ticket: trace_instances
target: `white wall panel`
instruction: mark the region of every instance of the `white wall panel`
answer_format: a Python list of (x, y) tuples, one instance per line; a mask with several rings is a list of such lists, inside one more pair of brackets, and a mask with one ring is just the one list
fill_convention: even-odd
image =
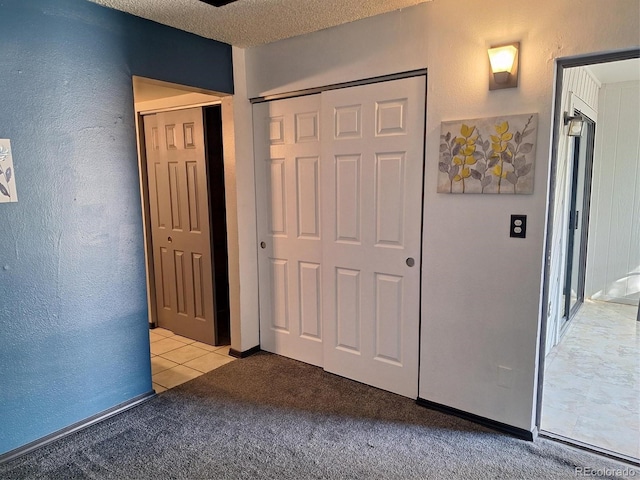
[(625, 82), (604, 85), (600, 93), (599, 114), (594, 163), (591, 214), (585, 295), (595, 299), (637, 304), (640, 294), (640, 82)]

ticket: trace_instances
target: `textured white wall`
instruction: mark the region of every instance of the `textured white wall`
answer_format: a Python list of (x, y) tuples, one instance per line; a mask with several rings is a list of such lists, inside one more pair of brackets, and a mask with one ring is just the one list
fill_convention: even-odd
[(221, 105), (222, 113), (223, 151), (225, 186), (225, 200), (227, 231), (228, 265), (229, 298), (230, 304), (230, 324), (232, 339), (234, 335), (240, 336), (241, 315), (240, 300), (239, 250), (238, 233), (237, 176), (236, 168), (235, 147), (234, 96), (223, 97)]
[(257, 262), (256, 205), (253, 151), (252, 109), (246, 83), (247, 77), (246, 73), (245, 50), (233, 46), (234, 82), (233, 108), (237, 203), (239, 262), (240, 319), (231, 323), (231, 347), (238, 352), (243, 352), (259, 345), (258, 267)]
[[(603, 8), (601, 0), (529, 1), (524, 0), (479, 2), (472, 0), (437, 1), (311, 34), (247, 50), (246, 59), (248, 96), (255, 96), (308, 88), (427, 67), (428, 71), (421, 354), (420, 397), (528, 430), (533, 430), (547, 197), (548, 172), (555, 58), (638, 45), (640, 14), (638, 0), (618, 0), (615, 8)], [(436, 194), (440, 121), (532, 112), (539, 112), (534, 194), (509, 197)], [(493, 44), (521, 40), (521, 75), (519, 88), (489, 92), (486, 49)], [(529, 230), (526, 239), (508, 239), (509, 214), (527, 214)], [(255, 234), (255, 214), (245, 217), (239, 212), (240, 222)], [(504, 386), (498, 386), (498, 365), (511, 369)], [(242, 141), (251, 142), (251, 130), (245, 131)], [(258, 330), (257, 319), (250, 328)]]
[(640, 294), (640, 82), (604, 84), (600, 94), (599, 113), (594, 160), (591, 215), (588, 250), (586, 295), (600, 299), (637, 304)]

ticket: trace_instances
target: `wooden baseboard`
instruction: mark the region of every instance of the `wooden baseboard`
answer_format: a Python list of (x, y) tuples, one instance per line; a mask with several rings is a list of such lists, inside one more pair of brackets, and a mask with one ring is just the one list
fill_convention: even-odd
[(244, 351), (239, 351), (232, 348), (229, 351), (229, 355), (234, 357), (237, 358), (245, 358), (250, 356), (261, 351), (260, 346), (258, 345)]
[(458, 417), (487, 427), (516, 437), (528, 441), (533, 441), (537, 434), (536, 430), (530, 431), (517, 427), (506, 424), (484, 417), (463, 411), (458, 409), (420, 398), (415, 401), (418, 405)]
[(8, 462), (69, 435), (114, 416), (138, 405), (156, 396), (153, 390), (144, 394), (137, 396), (126, 402), (122, 403), (79, 422), (73, 424), (46, 436), (0, 455), (0, 465)]

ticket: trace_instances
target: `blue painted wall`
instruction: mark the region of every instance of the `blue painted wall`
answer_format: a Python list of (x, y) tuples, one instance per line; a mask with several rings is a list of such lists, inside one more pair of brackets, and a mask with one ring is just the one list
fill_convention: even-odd
[(143, 241), (135, 136), (131, 75), (138, 75), (232, 94), (231, 47), (80, 0), (0, 0), (0, 138), (11, 138), (19, 203), (0, 204), (0, 455), (151, 390)]

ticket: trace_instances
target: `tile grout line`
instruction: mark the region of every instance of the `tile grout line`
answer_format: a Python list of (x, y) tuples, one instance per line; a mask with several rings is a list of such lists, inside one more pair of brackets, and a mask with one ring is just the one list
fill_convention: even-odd
[[(209, 370), (211, 371), (235, 359), (226, 354), (220, 352), (229, 347), (228, 345), (217, 347), (209, 346), (215, 349), (211, 350), (195, 345), (198, 341), (191, 341), (188, 343), (178, 339), (173, 340), (183, 344), (175, 348), (159, 354), (151, 353), (151, 359), (153, 365), (153, 359), (157, 358), (174, 363), (175, 365), (152, 374), (152, 383), (160, 387), (165, 391), (187, 381), (207, 373), (187, 365), (187, 364), (211, 354), (217, 354), (212, 358), (219, 357), (230, 359)], [(184, 348), (190, 346), (202, 350), (203, 354), (189, 359), (183, 362), (179, 362), (163, 356), (164, 355)], [(172, 370), (180, 369), (180, 367), (188, 369), (189, 373), (197, 372), (198, 373), (190, 378), (181, 378), (179, 383), (161, 379), (158, 382), (158, 375), (168, 372)], [(149, 343), (152, 345), (158, 342), (180, 336), (168, 330), (163, 331), (170, 334), (166, 335), (151, 331), (149, 332), (159, 337)], [(192, 340), (185, 337), (181, 337), (181, 339)], [(165, 385), (173, 385), (168, 387)]]
[[(628, 387), (628, 378), (635, 382), (637, 377), (632, 369), (627, 379), (624, 375), (615, 376), (619, 372), (629, 372), (627, 367), (638, 360), (638, 355), (619, 355), (610, 345), (618, 345), (637, 338), (636, 328), (635, 319), (627, 318), (624, 308), (612, 308), (589, 301), (585, 303), (558, 348), (557, 354), (545, 369), (548, 374), (544, 401), (549, 409), (547, 418), (542, 420), (548, 424), (545, 429), (595, 445), (632, 455), (631, 451), (626, 451), (627, 444), (622, 437), (633, 443), (640, 443), (640, 436), (635, 426), (624, 428), (616, 420), (619, 415), (613, 415), (612, 406), (619, 405), (618, 412), (623, 409), (627, 414), (625, 418), (632, 419), (638, 416), (637, 405), (628, 402), (630, 398), (637, 398), (639, 391)], [(575, 421), (571, 421), (561, 412), (568, 407), (570, 402), (577, 404), (570, 409), (575, 415)], [(568, 382), (574, 385), (567, 387), (566, 373), (572, 374)], [(560, 432), (571, 425), (567, 433)], [(566, 423), (562, 428), (563, 418)]]

